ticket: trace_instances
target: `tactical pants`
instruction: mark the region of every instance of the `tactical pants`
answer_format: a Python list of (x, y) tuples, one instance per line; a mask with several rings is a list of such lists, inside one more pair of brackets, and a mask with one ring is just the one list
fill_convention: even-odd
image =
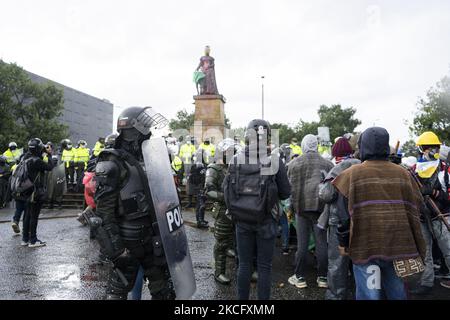
[(175, 299), (175, 293), (166, 261), (163, 252), (162, 244), (160, 242), (158, 248), (153, 248), (151, 227), (144, 227), (141, 225), (137, 224), (135, 225), (121, 226), (122, 239), (124, 239), (125, 247), (130, 251), (131, 257), (126, 263), (117, 265), (116, 266), (124, 276), (128, 283), (126, 284), (115, 269), (111, 270), (108, 284), (107, 295), (107, 299), (120, 299), (125, 300), (129, 292), (133, 289), (140, 266), (144, 269), (144, 275), (149, 281), (149, 289), (153, 300), (171, 300)]
[(69, 186), (74, 184), (74, 166), (70, 165), (69, 167), (65, 167), (65, 171), (66, 177), (67, 186), (69, 189)]
[(221, 274), (225, 274), (226, 266), (226, 254), (227, 250), (233, 248), (233, 225), (231, 220), (226, 217), (224, 208), (218, 209), (218, 213), (214, 225), (214, 236), (216, 240), (214, 247), (215, 271), (215, 275), (218, 276)]
[(328, 287), (325, 298), (328, 300), (344, 300), (347, 298), (349, 265), (350, 261), (349, 257), (345, 256), (341, 256), (338, 249), (339, 243), (337, 233), (337, 225), (329, 225), (328, 234), (328, 272), (327, 277), (328, 283)]
[(82, 182), (83, 180), (85, 167), (84, 163), (81, 162), (77, 164), (76, 171), (77, 178), (76, 179), (77, 187), (76, 185), (76, 190), (77, 192), (81, 192), (83, 190), (83, 186)]
[[(427, 222), (421, 224), (422, 232), (426, 245), (425, 269), (421, 277), (420, 284), (427, 287), (433, 287), (434, 283), (434, 265), (432, 253), (433, 237), (433, 233), (436, 239), (437, 243), (442, 253), (444, 259), (448, 268), (450, 269), (450, 233), (443, 223), (439, 220), (435, 220), (431, 222), (432, 226)], [(431, 230), (432, 227), (433, 232)]]
[(3, 178), (0, 178), (0, 208), (2, 208), (6, 205), (7, 199), (8, 184), (8, 180)]
[(198, 193), (196, 201), (196, 218), (197, 222), (205, 221), (204, 220), (206, 206), (206, 202), (207, 198), (204, 194), (203, 190), (202, 190)]

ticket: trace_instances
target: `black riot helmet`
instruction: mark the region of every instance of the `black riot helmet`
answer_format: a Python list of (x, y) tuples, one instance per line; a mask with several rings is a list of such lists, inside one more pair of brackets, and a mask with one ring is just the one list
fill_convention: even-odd
[(109, 135), (105, 138), (105, 140), (104, 144), (106, 149), (114, 148), (116, 140), (118, 136), (118, 134), (117, 133), (113, 133)]
[(118, 139), (121, 147), (134, 154), (140, 153), (142, 142), (150, 138), (152, 129), (160, 129), (168, 124), (168, 120), (160, 114), (155, 112), (152, 107), (131, 107), (126, 109), (119, 115), (117, 125), (117, 130), (119, 133)]
[(265, 120), (261, 119), (255, 119), (250, 121), (246, 128), (245, 135), (245, 144), (248, 145), (257, 141), (259, 146), (262, 142), (267, 146), (269, 145), (270, 141), (271, 134), (271, 130), (269, 122)]
[(31, 154), (38, 156), (42, 155), (43, 152), (45, 148), (45, 146), (40, 138), (32, 138), (28, 143), (28, 149)]
[(118, 118), (117, 129), (120, 136), (127, 129), (136, 129), (141, 135), (146, 136), (151, 134), (151, 129), (160, 129), (167, 125), (168, 121), (165, 117), (160, 114), (155, 112), (152, 107), (130, 107), (123, 111)]

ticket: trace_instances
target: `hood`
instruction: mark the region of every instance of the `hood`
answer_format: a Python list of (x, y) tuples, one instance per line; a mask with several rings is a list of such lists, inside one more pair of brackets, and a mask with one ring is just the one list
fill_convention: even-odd
[(387, 160), (390, 152), (389, 139), (389, 134), (386, 129), (379, 127), (372, 127), (367, 129), (362, 133), (358, 142), (360, 157), (361, 161), (370, 160)]
[(301, 143), (301, 148), (303, 153), (314, 152), (318, 152), (318, 143), (317, 138), (316, 136), (311, 134), (307, 134), (303, 139)]

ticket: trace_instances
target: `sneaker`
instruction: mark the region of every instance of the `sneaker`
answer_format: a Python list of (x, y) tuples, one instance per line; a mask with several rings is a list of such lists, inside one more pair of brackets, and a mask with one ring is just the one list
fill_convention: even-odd
[(234, 258), (236, 257), (236, 253), (234, 249), (228, 249), (226, 253), (227, 257)]
[(208, 228), (208, 222), (206, 221), (200, 221), (198, 222), (197, 223), (197, 227), (200, 228)]
[(22, 240), (20, 245), (24, 247), (29, 245), (29, 242), (24, 241)]
[(229, 285), (231, 281), (226, 275), (222, 274), (218, 275), (220, 276), (214, 276), (214, 279), (219, 283), (225, 285)]
[(15, 234), (20, 234), (20, 228), (18, 223), (16, 222), (12, 222), (11, 226)]
[(252, 274), (251, 278), (251, 282), (252, 282), (256, 283), (258, 279), (258, 272), (256, 271), (255, 270)]
[(288, 281), (290, 284), (296, 286), (296, 287), (301, 289), (302, 288), (307, 288), (307, 284), (305, 279), (302, 277), (297, 277), (295, 274), (289, 278)]
[(285, 255), (289, 255), (289, 248), (282, 248), (282, 254)]
[(450, 273), (444, 273), (438, 272), (436, 273), (435, 274), (435, 278), (440, 279), (450, 280)]
[(450, 289), (450, 280), (446, 280), (448, 281), (444, 281), (440, 282), (440, 285), (445, 288)]
[(39, 240), (37, 240), (37, 241), (33, 243), (29, 243), (28, 246), (30, 248), (39, 247), (46, 246), (46, 242)]
[(327, 277), (319, 276), (317, 279), (317, 283), (319, 288), (328, 288), (327, 279)]

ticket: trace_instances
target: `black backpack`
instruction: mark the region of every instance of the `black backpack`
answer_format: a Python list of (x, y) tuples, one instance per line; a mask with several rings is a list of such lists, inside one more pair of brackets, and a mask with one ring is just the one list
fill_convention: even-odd
[(234, 163), (229, 166), (228, 172), (223, 183), (224, 193), (224, 197), (227, 208), (234, 220), (250, 223), (260, 223), (272, 216), (271, 212), (278, 200), (278, 189), (275, 175), (261, 175), (261, 169), (265, 166), (259, 162), (256, 164), (237, 164), (237, 157), (234, 157)]
[(28, 165), (30, 159), (28, 159), (20, 162), (15, 169), (11, 176), (10, 185), (11, 195), (14, 199), (19, 200), (25, 200), (30, 197), (34, 189), (34, 182), (29, 178)]

